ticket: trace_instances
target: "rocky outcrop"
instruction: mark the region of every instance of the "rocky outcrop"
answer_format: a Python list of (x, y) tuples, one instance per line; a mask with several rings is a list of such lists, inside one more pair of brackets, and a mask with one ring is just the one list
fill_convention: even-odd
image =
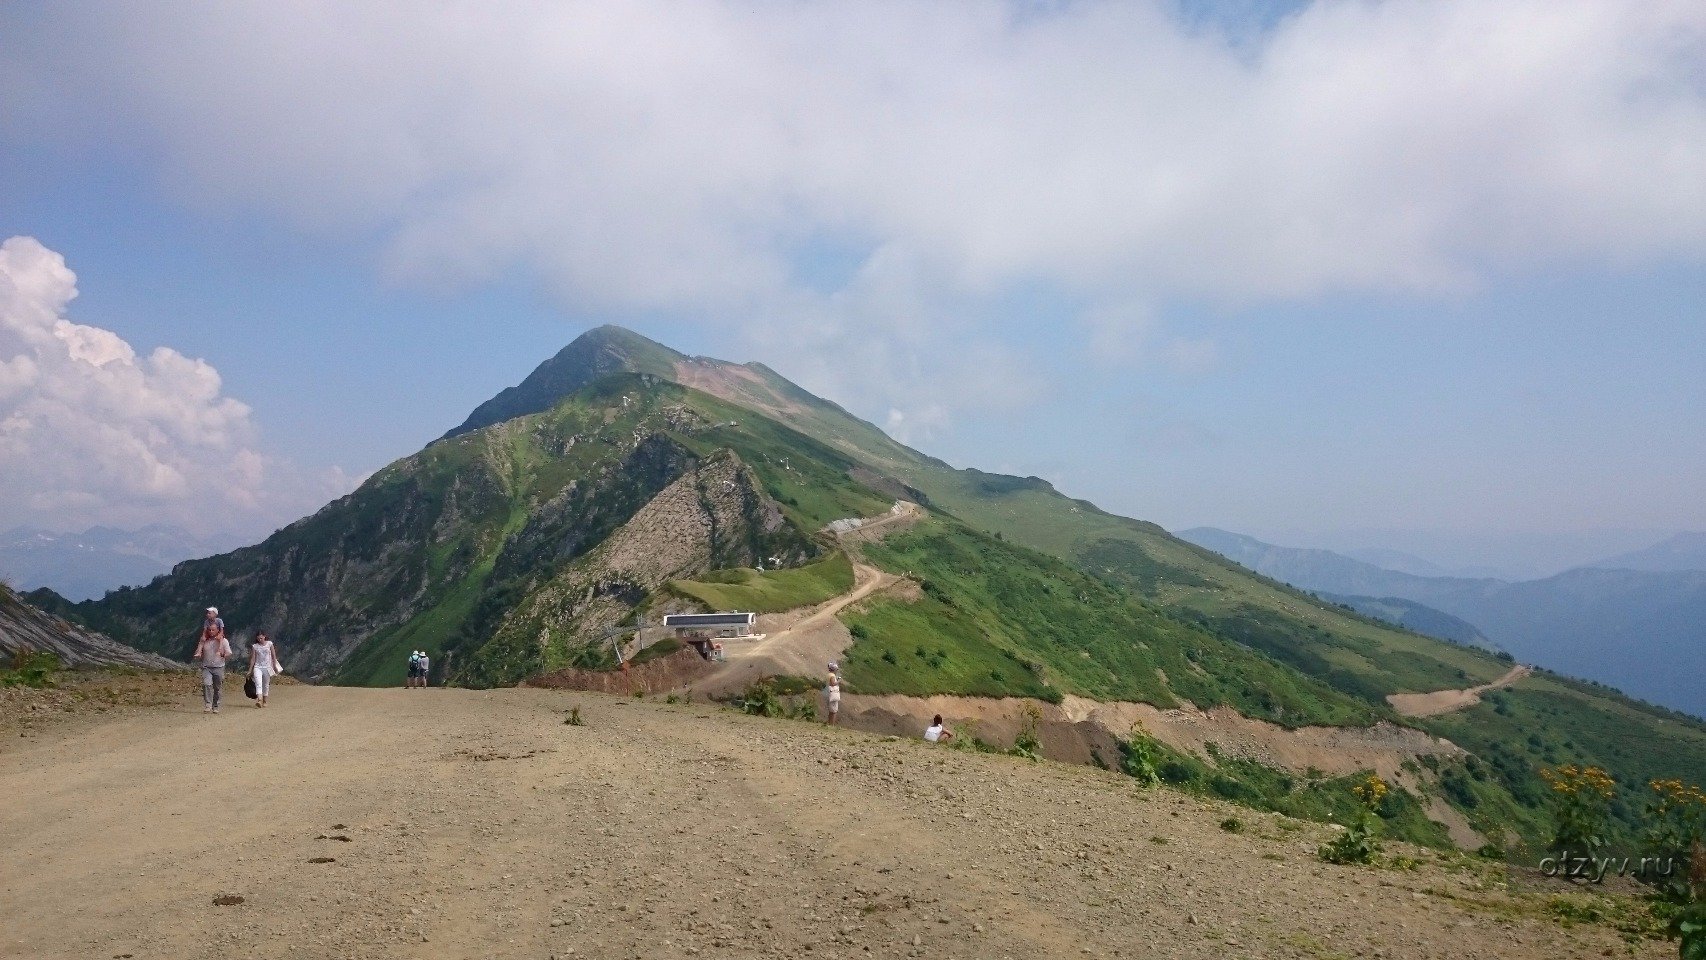
[(43, 652), (53, 654), (63, 666), (72, 667), (125, 666), (160, 670), (185, 669), (184, 665), (125, 645), (101, 634), (87, 630), (23, 602), (8, 588), (0, 585), (0, 655), (9, 660), (20, 653)]
[(693, 464), (586, 555), (545, 581), (529, 585), (524, 598), (503, 616), (482, 659), (493, 675), (478, 678), (490, 682), (512, 679), (570, 664), (591, 666), (605, 660), (604, 630), (628, 618), (634, 607), (671, 580), (697, 576), (710, 570), (778, 561), (788, 565), (806, 561), (817, 549), (812, 542), (787, 524), (780, 506), (765, 493), (759, 480), (734, 452), (721, 451)]

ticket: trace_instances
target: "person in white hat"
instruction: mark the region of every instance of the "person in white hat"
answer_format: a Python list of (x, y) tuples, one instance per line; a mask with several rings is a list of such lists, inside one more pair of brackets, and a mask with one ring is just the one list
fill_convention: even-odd
[(223, 622), (218, 616), (218, 608), (210, 607), (205, 610), (204, 623), (200, 632), (193, 659), (199, 661), (205, 712), (214, 713), (219, 712), (226, 659), (232, 655), (231, 647), (225, 636)]

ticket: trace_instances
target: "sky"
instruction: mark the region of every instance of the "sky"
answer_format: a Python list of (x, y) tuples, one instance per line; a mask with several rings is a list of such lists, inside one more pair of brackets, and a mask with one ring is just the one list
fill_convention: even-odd
[(1438, 562), (1543, 570), (1629, 549), (1706, 522), (1706, 10), (1697, 0), (1319, 0), (1312, 2), (662, 2), (376, 4), (20, 3), (0, 5), (0, 525), (180, 524), (200, 532), (254, 537), (306, 513), (426, 443), (591, 325), (618, 322), (688, 352), (765, 363), (926, 451), (958, 464), (1044, 477), (1067, 493), (1176, 529), (1211, 524), (1289, 544), (1410, 549)]

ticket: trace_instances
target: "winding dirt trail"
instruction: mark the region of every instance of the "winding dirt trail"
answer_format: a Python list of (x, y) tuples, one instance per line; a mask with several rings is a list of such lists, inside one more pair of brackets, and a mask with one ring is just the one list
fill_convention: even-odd
[(853, 564), (855, 582), (852, 590), (807, 610), (760, 617), (763, 640), (723, 640), (726, 660), (711, 673), (691, 684), (695, 692), (716, 695), (737, 692), (763, 676), (786, 675), (817, 676), (851, 644), (852, 637), (836, 616), (848, 607), (900, 582), (901, 578), (856, 560)]
[(1389, 694), (1386, 698), (1389, 704), (1402, 715), (1413, 717), (1424, 717), (1435, 716), (1468, 708), (1480, 703), (1480, 694), (1510, 686), (1531, 674), (1531, 667), (1518, 664), (1497, 679), (1488, 683), (1467, 688), (1442, 690), (1425, 693)]
[(875, 540), (918, 521), (927, 514), (922, 507), (908, 501), (897, 501), (894, 509), (878, 517), (866, 519), (859, 527), (836, 535), (853, 564), (854, 584), (850, 591), (810, 608), (760, 616), (758, 625), (762, 640), (724, 640), (725, 661), (705, 676), (695, 678), (690, 685), (694, 692), (715, 696), (736, 693), (762, 677), (781, 675), (819, 676), (829, 662), (839, 659), (853, 640), (846, 627), (835, 618), (845, 609), (877, 593), (898, 585), (905, 579), (860, 561), (857, 545)]
[[(1136, 790), (1128, 777), (1106, 771), (954, 750), (807, 723), (746, 717), (730, 710), (559, 690), (374, 690), (285, 686), (265, 712), (237, 705), (205, 716), (188, 684), (174, 682), (164, 701), (84, 717), (58, 710), (23, 737), (0, 710), (0, 830), (7, 861), (0, 873), (0, 957), (162, 960), (468, 958), (587, 960), (802, 957), (990, 958), (1363, 956), (1535, 960), (1606, 953), (1655, 959), (1675, 950), (1662, 942), (1627, 946), (1609, 925), (1558, 926), (1540, 893), (1506, 892), (1498, 867), (1471, 860), (1390, 870), (1323, 865), (1313, 853), (1329, 831), (1173, 792)], [(1247, 825), (1236, 835), (1217, 826), (1232, 814)], [(564, 725), (568, 707), (580, 707), (585, 726)]]

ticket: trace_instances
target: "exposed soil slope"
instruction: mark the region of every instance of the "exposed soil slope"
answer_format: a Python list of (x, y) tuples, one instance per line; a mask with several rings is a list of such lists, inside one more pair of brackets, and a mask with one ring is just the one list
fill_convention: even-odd
[[(97, 725), (67, 725), (0, 747), (0, 824), (14, 868), (0, 875), (0, 906), (8, 920), (0, 955), (22, 957), (370, 957), (635, 958), (866, 955), (882, 957), (1331, 956), (1548, 958), (1625, 950), (1612, 930), (1583, 924), (1567, 931), (1539, 914), (1539, 897), (1506, 895), (1472, 862), (1402, 871), (1324, 866), (1311, 853), (1325, 833), (1166, 792), (1139, 792), (1127, 778), (1095, 770), (955, 751), (797, 722), (760, 720), (710, 708), (542, 690), (366, 690), (290, 686), (266, 712), (237, 706), (207, 717), (191, 696)], [(1237, 836), (1215, 826), (1232, 811), (1252, 825)], [(588, 725), (564, 726), (563, 709), (580, 705)], [(1637, 947), (1636, 956), (1663, 956), (1657, 944)]]
[(1434, 716), (1468, 708), (1480, 703), (1480, 694), (1510, 686), (1532, 673), (1531, 668), (1525, 665), (1516, 665), (1502, 676), (1488, 683), (1461, 689), (1449, 689), (1417, 694), (1391, 694), (1386, 697), (1391, 706), (1401, 714), (1414, 717)]

